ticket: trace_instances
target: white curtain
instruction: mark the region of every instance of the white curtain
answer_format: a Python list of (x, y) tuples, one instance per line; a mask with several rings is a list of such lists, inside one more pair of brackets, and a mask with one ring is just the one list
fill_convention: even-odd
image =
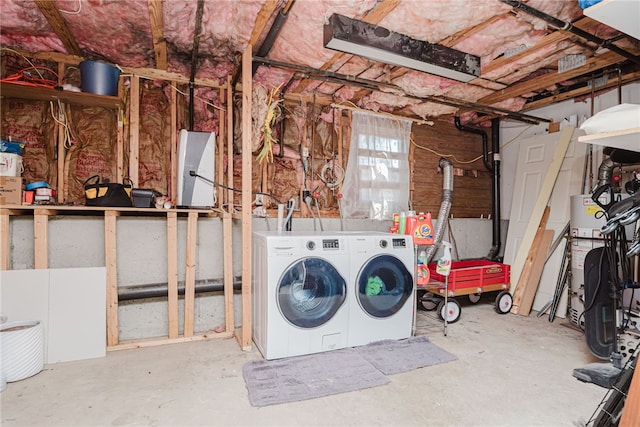
[(392, 219), (395, 212), (407, 211), (409, 204), (409, 168), (408, 155), (410, 143), (411, 121), (361, 112), (353, 112), (352, 118), (349, 156), (342, 189), (341, 214), (342, 218), (364, 218), (380, 220)]

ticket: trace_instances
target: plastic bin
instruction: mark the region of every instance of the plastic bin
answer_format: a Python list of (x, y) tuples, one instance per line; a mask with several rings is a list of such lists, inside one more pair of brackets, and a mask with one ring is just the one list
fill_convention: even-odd
[(82, 91), (101, 95), (116, 96), (118, 91), (118, 83), (120, 70), (114, 66), (103, 62), (91, 61), (84, 61), (80, 63), (81, 79), (81, 87)]

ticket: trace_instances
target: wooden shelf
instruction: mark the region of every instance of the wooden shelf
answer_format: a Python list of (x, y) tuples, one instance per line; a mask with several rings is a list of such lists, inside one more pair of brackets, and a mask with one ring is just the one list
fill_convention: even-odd
[(45, 101), (55, 101), (59, 100), (66, 103), (85, 106), (90, 106), (117, 109), (122, 108), (122, 103), (119, 97), (93, 94), (87, 93), (52, 89), (43, 87), (35, 87), (9, 83), (0, 83), (0, 95), (4, 97), (12, 97), (26, 99)]
[(0, 213), (12, 215), (29, 214), (35, 213), (49, 215), (102, 215), (106, 212), (115, 212), (119, 214), (128, 214), (136, 216), (165, 216), (172, 211), (179, 216), (185, 216), (191, 213), (196, 213), (200, 216), (222, 216), (223, 211), (216, 209), (165, 209), (149, 208), (127, 207), (98, 207), (78, 205), (0, 205)]
[(640, 152), (640, 128), (632, 128), (623, 130), (580, 136), (578, 139), (579, 142), (588, 143), (633, 151)]

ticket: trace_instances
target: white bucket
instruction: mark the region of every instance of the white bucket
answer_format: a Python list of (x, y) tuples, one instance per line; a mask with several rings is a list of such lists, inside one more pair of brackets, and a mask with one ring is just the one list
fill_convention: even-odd
[(1, 349), (0, 360), (0, 369), (5, 376), (7, 382), (15, 382), (32, 376), (40, 372), (44, 366), (44, 352), (43, 329), (41, 322), (37, 321), (16, 321), (5, 323), (0, 325), (0, 344)]
[(20, 177), (24, 170), (21, 156), (17, 154), (13, 153), (0, 152), (0, 176)]

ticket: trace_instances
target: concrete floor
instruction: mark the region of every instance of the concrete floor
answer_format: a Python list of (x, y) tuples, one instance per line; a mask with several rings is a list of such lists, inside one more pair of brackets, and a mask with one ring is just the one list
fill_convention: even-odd
[(546, 317), (499, 315), (494, 312), (492, 302), (483, 300), (477, 305), (464, 304), (460, 322), (449, 325), (447, 337), (434, 312), (417, 311), (417, 335), (427, 335), (431, 341), (457, 356), (458, 360), (392, 376), (389, 384), (374, 388), (295, 403), (256, 408), (250, 406), (242, 374), (243, 363), (261, 358), (259, 351), (241, 352), (235, 340), (211, 340), (108, 353), (106, 358), (47, 365), (42, 372), (28, 379), (10, 384), (1, 395), (2, 426), (80, 426), (125, 425), (180, 426), (208, 425), (227, 426), (237, 425), (424, 426), (577, 426), (588, 420), (607, 391), (597, 385), (581, 383), (571, 375), (573, 369), (595, 361), (586, 347), (582, 333), (570, 327), (567, 320), (557, 318), (552, 324)]

